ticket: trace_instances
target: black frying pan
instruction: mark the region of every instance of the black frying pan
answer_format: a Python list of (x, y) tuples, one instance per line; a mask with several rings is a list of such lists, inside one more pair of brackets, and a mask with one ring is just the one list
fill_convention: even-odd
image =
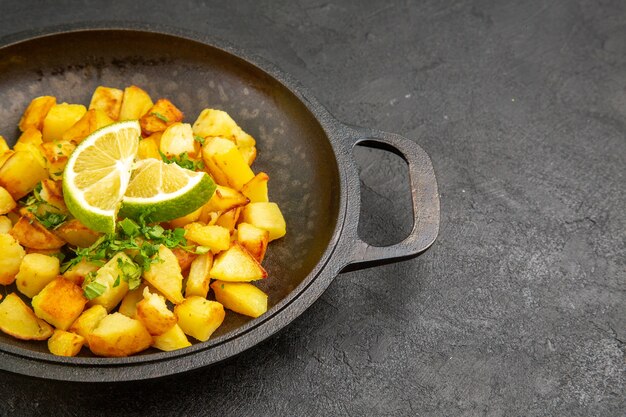
[[(147, 90), (153, 98), (168, 97), (186, 114), (185, 121), (193, 121), (204, 107), (220, 108), (231, 114), (258, 142), (259, 156), (253, 167), (256, 172), (264, 171), (270, 174), (270, 198), (280, 205), (288, 225), (288, 236), (271, 244), (264, 264), (271, 277), (259, 285), (269, 296), (270, 310), (260, 318), (252, 319), (229, 312), (224, 323), (211, 340), (174, 352), (149, 351), (129, 358), (99, 358), (86, 355), (72, 358), (56, 357), (48, 353), (46, 343), (21, 341), (0, 333), (0, 369), (44, 378), (77, 381), (116, 381), (152, 378), (178, 373), (208, 365), (240, 353), (270, 336), (291, 322), (316, 300), (340, 271), (348, 265), (376, 262), (416, 255), (429, 247), (437, 237), (439, 218), (439, 202), (435, 177), (429, 157), (417, 144), (400, 136), (370, 129), (349, 127), (337, 121), (299, 84), (275, 67), (213, 39), (174, 30), (166, 34), (149, 29), (62, 27), (51, 33), (28, 34), (5, 40), (0, 48), (0, 132), (13, 144), (18, 135), (16, 126), (23, 111), (32, 98), (41, 95), (55, 95), (60, 101), (88, 103), (95, 86), (102, 85), (122, 88), (133, 83)], [(360, 199), (358, 173), (352, 154), (355, 144), (364, 142), (396, 152), (408, 163), (415, 222), (409, 236), (398, 244), (385, 247), (370, 246), (357, 236)]]

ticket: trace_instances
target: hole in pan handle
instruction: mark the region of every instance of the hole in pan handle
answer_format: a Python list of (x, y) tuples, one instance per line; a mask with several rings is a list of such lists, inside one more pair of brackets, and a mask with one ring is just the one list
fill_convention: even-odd
[(413, 141), (397, 134), (389, 133), (373, 129), (349, 126), (352, 133), (352, 141), (349, 153), (353, 168), (357, 165), (351, 152), (355, 145), (359, 144), (383, 149), (394, 153), (404, 159), (408, 166), (409, 179), (413, 216), (413, 224), (410, 232), (407, 237), (398, 243), (387, 246), (373, 246), (362, 240), (358, 235), (358, 230), (360, 207), (360, 187), (358, 175), (352, 176), (357, 180), (350, 187), (347, 216), (342, 236), (345, 257), (344, 262), (348, 269), (356, 269), (373, 264), (380, 264), (385, 262), (413, 256), (422, 252), (432, 245), (438, 235), (440, 211), (438, 188), (432, 163), (427, 153)]

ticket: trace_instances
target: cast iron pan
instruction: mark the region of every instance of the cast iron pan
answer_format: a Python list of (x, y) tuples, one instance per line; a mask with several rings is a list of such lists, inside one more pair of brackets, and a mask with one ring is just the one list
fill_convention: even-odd
[[(227, 111), (258, 141), (259, 157), (252, 168), (270, 173), (270, 197), (282, 208), (288, 227), (288, 236), (271, 244), (264, 264), (271, 277), (259, 285), (269, 294), (270, 310), (260, 318), (251, 319), (229, 312), (226, 321), (211, 340), (174, 352), (149, 351), (129, 358), (101, 358), (87, 355), (66, 359), (49, 354), (45, 343), (20, 341), (0, 333), (0, 369), (43, 378), (76, 381), (117, 381), (156, 378), (210, 365), (248, 349), (289, 324), (316, 300), (340, 271), (348, 265), (383, 261), (415, 255), (427, 249), (437, 237), (439, 218), (439, 201), (433, 168), (427, 154), (414, 142), (397, 135), (370, 129), (349, 127), (335, 120), (309, 93), (290, 77), (266, 62), (213, 39), (176, 30), (163, 31), (134, 25), (132, 28), (115, 26), (106, 28), (62, 27), (51, 31), (21, 35), (3, 41), (0, 50), (0, 131), (11, 143), (16, 141), (18, 120), (31, 99), (40, 95), (54, 95), (61, 101), (87, 104), (95, 87), (99, 85), (122, 87), (135, 84), (147, 90), (153, 98), (167, 97), (180, 107), (188, 121), (193, 121), (204, 107), (215, 107)], [(360, 205), (359, 176), (351, 151), (356, 144), (365, 142), (395, 152), (407, 161), (411, 188), (414, 224), (408, 237), (393, 246), (374, 247), (361, 240), (357, 234)]]

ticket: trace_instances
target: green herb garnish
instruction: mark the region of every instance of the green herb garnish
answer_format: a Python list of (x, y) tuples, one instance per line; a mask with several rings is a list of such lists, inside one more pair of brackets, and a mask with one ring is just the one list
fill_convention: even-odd
[(188, 157), (187, 151), (177, 156), (174, 155), (169, 157), (160, 151), (159, 152), (163, 161), (164, 162), (170, 164), (175, 163), (181, 167), (187, 169), (195, 171), (200, 171), (204, 170), (204, 162), (201, 160), (194, 160)]
[(166, 117), (160, 113), (156, 112), (152, 112), (151, 115), (153, 115), (164, 122), (167, 123), (169, 122), (168, 118)]

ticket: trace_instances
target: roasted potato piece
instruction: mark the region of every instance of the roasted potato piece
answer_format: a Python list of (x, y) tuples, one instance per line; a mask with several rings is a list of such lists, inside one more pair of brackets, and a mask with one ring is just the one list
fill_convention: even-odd
[(243, 186), (254, 177), (254, 173), (244, 159), (234, 142), (220, 137), (214, 137), (206, 140), (202, 150), (203, 159), (209, 171), (216, 182), (220, 185), (228, 186), (237, 190), (241, 190)]
[(189, 224), (198, 220), (202, 212), (203, 208), (202, 206), (196, 210), (182, 217), (175, 219), (169, 221), (168, 224), (171, 229), (177, 228), (181, 228)]
[(5, 333), (22, 340), (47, 340), (53, 333), (53, 328), (43, 320), (37, 317), (29, 306), (25, 303), (14, 293), (10, 293), (0, 305), (0, 329)]
[(193, 126), (193, 130), (194, 134), (204, 138), (209, 137), (221, 137), (232, 140), (240, 147), (250, 147), (255, 145), (255, 140), (241, 129), (233, 119), (225, 111), (213, 109), (204, 109), (200, 114)]
[(10, 148), (6, 141), (4, 137), (0, 135), (0, 154), (4, 154), (6, 152), (10, 150)]
[(13, 225), (10, 219), (6, 216), (0, 216), (0, 233), (8, 233), (13, 226)]
[(210, 272), (213, 262), (213, 255), (209, 253), (198, 256), (191, 264), (185, 288), (185, 297), (195, 296), (199, 296), (206, 298), (208, 293), (210, 280)]
[(19, 271), (16, 276), (16, 281), (17, 289), (23, 294), (30, 298), (38, 294), (41, 290), (58, 276), (60, 271), (60, 262), (58, 258), (36, 253), (29, 253), (24, 256), (20, 265)]
[(272, 202), (258, 202), (256, 203), (250, 203), (244, 207), (241, 218), (242, 223), (243, 222), (249, 223), (257, 227), (269, 231), (269, 242), (282, 237), (286, 234), (286, 224), (283, 216), (277, 204)]
[(137, 289), (131, 290), (126, 294), (122, 300), (118, 309), (118, 312), (127, 316), (131, 318), (136, 318), (137, 309), (137, 305), (143, 298), (143, 290), (147, 287), (143, 284), (138, 287)]
[(110, 124), (114, 123), (114, 120), (110, 117), (102, 109), (90, 109), (73, 125), (63, 133), (62, 140), (66, 141), (70, 141), (76, 144), (78, 144), (88, 136), (95, 131)]
[(147, 92), (136, 86), (132, 85), (126, 88), (125, 88), (119, 116), (119, 121), (139, 119), (147, 113), (153, 105), (153, 102)]
[(214, 254), (227, 249), (230, 247), (230, 235), (229, 230), (221, 226), (209, 225), (205, 226), (200, 223), (189, 223), (185, 228), (185, 238), (194, 242), (200, 245), (209, 247)]
[(83, 259), (78, 263), (72, 266), (61, 275), (66, 279), (71, 281), (78, 286), (82, 286), (86, 276), (90, 273), (95, 272), (99, 269), (101, 265)]
[(163, 132), (169, 126), (177, 122), (181, 122), (183, 119), (183, 114), (176, 106), (166, 99), (159, 99), (140, 119), (140, 124), (145, 137), (157, 132)]
[(136, 306), (136, 318), (143, 323), (146, 328), (151, 335), (160, 335), (164, 333), (177, 323), (177, 318), (172, 311), (169, 310), (165, 302), (165, 298), (155, 293), (150, 293), (149, 288), (146, 287), (143, 292), (143, 298)]
[(204, 207), (209, 211), (222, 212), (229, 210), (233, 208), (246, 205), (250, 200), (241, 192), (229, 187), (217, 185), (214, 193)]
[(257, 260), (241, 246), (235, 242), (228, 250), (220, 253), (214, 258), (214, 262), (210, 274), (212, 278), (224, 281), (235, 282), (245, 282), (267, 278), (267, 273)]
[(0, 214), (4, 215), (5, 214), (13, 210), (17, 205), (15, 201), (9, 192), (5, 188), (0, 186)]
[(57, 209), (59, 213), (68, 213), (64, 200), (61, 181), (56, 181), (49, 179), (45, 179), (41, 181), (41, 190), (39, 191), (39, 195), (43, 201), (45, 201), (48, 205), (53, 207)]
[(56, 103), (56, 98), (51, 96), (41, 96), (32, 100), (28, 107), (26, 109), (19, 123), (19, 127), (20, 131), (24, 131), (30, 128), (35, 128), (41, 131), (43, 128), (44, 119), (45, 119), (49, 111)]
[(193, 261), (197, 256), (197, 254), (188, 251), (181, 248), (172, 248), (172, 252), (176, 257), (179, 265), (181, 269), (181, 274), (186, 275), (189, 270), (190, 266)]
[(57, 140), (61, 140), (64, 133), (83, 117), (87, 110), (84, 105), (63, 103), (52, 106), (48, 112), (43, 122), (42, 135), (43, 142), (51, 142)]
[(210, 285), (215, 294), (215, 299), (226, 308), (241, 314), (256, 318), (266, 312), (268, 307), (268, 296), (258, 288), (251, 284), (247, 283), (240, 283), (219, 281), (215, 281)]
[(14, 237), (9, 234), (4, 234), (0, 234), (0, 259), (0, 285), (8, 285), (14, 282), (22, 261), (26, 253), (23, 248)]
[(0, 186), (4, 187), (12, 196), (15, 200), (19, 200), (33, 190), (38, 183), (49, 176), (45, 167), (37, 157), (32, 152), (26, 151), (17, 151), (12, 154), (0, 168)]
[(237, 227), (237, 242), (244, 248), (260, 263), (263, 261), (269, 241), (269, 231), (259, 228), (248, 223), (240, 223)]
[(225, 316), (225, 312), (223, 306), (218, 302), (206, 300), (204, 297), (192, 296), (187, 298), (180, 304), (175, 307), (174, 312), (178, 319), (178, 324), (184, 333), (201, 341), (205, 341), (209, 339), (211, 335), (222, 323)]
[(20, 150), (19, 145), (29, 144), (37, 146), (41, 145), (43, 142), (42, 135), (41, 131), (33, 127), (32, 127), (25, 130), (20, 136), (16, 142), (14, 146), (14, 150)]
[(194, 135), (190, 124), (177, 122), (168, 126), (163, 133), (160, 139), (160, 152), (167, 156), (177, 156), (186, 153), (191, 157), (199, 156), (200, 144), (194, 140)]
[(131, 355), (147, 349), (152, 343), (152, 337), (141, 322), (119, 313), (113, 313), (104, 317), (87, 337), (90, 350), (95, 354), (100, 356), (115, 357), (122, 357)]
[(220, 214), (214, 225), (223, 227), (229, 231), (231, 234), (234, 230), (241, 213), (242, 207), (236, 207), (231, 209)]
[(72, 282), (61, 277), (58, 277), (46, 285), (32, 300), (33, 309), (36, 315), (59, 329), (67, 330), (83, 311), (87, 300), (83, 294), (83, 290)]
[(54, 355), (59, 356), (72, 357), (77, 355), (85, 342), (85, 338), (83, 336), (67, 331), (57, 329), (48, 340), (48, 350)]
[(57, 249), (62, 247), (66, 242), (48, 230), (40, 223), (32, 217), (22, 216), (19, 220), (13, 227), (9, 233), (25, 247), (35, 249)]
[(155, 134), (141, 140), (140, 140), (138, 148), (137, 159), (146, 159), (151, 158), (161, 160), (161, 156), (159, 152), (159, 145), (155, 137), (159, 134)]
[(93, 93), (89, 107), (89, 109), (97, 109), (103, 111), (107, 116), (113, 120), (118, 120), (119, 118), (124, 92), (119, 89), (101, 86), (98, 86)]
[(151, 285), (167, 298), (171, 303), (178, 304), (183, 301), (182, 290), (182, 285), (183, 277), (176, 257), (171, 250), (161, 244), (159, 249), (158, 256), (161, 262), (151, 264), (150, 269), (143, 272), (143, 278)]
[(88, 345), (87, 337), (97, 326), (102, 319), (106, 317), (108, 313), (104, 307), (100, 305), (96, 305), (84, 310), (76, 320), (72, 324), (69, 328), (69, 331), (84, 337), (84, 343)]
[(61, 180), (63, 176), (63, 172), (68, 161), (69, 157), (76, 147), (76, 146), (73, 142), (60, 140), (58, 141), (50, 142), (46, 142), (41, 145), (40, 146), (46, 161), (46, 168), (50, 176), (54, 180)]
[(62, 224), (55, 230), (55, 234), (58, 236), (70, 245), (78, 247), (90, 247), (101, 235), (101, 233), (94, 231), (83, 224), (77, 219), (71, 219)]
[(192, 345), (191, 344), (182, 330), (176, 323), (175, 325), (161, 335), (155, 336), (153, 338), (153, 342), (152, 346), (160, 350), (165, 351), (171, 351), (184, 348)]
[(241, 192), (248, 198), (250, 202), (254, 203), (259, 202), (268, 202), (268, 183), (269, 177), (265, 172), (260, 172), (243, 186)]
[[(104, 291), (98, 296), (89, 301), (89, 305), (101, 305), (106, 308), (108, 312), (112, 311), (120, 302), (129, 290), (127, 281), (123, 279), (123, 270), (122, 264), (128, 265), (140, 269), (129, 256), (122, 252), (118, 252), (103, 266), (96, 272), (96, 276), (91, 282), (95, 282), (104, 288)], [(83, 285), (84, 289), (87, 286)]]

